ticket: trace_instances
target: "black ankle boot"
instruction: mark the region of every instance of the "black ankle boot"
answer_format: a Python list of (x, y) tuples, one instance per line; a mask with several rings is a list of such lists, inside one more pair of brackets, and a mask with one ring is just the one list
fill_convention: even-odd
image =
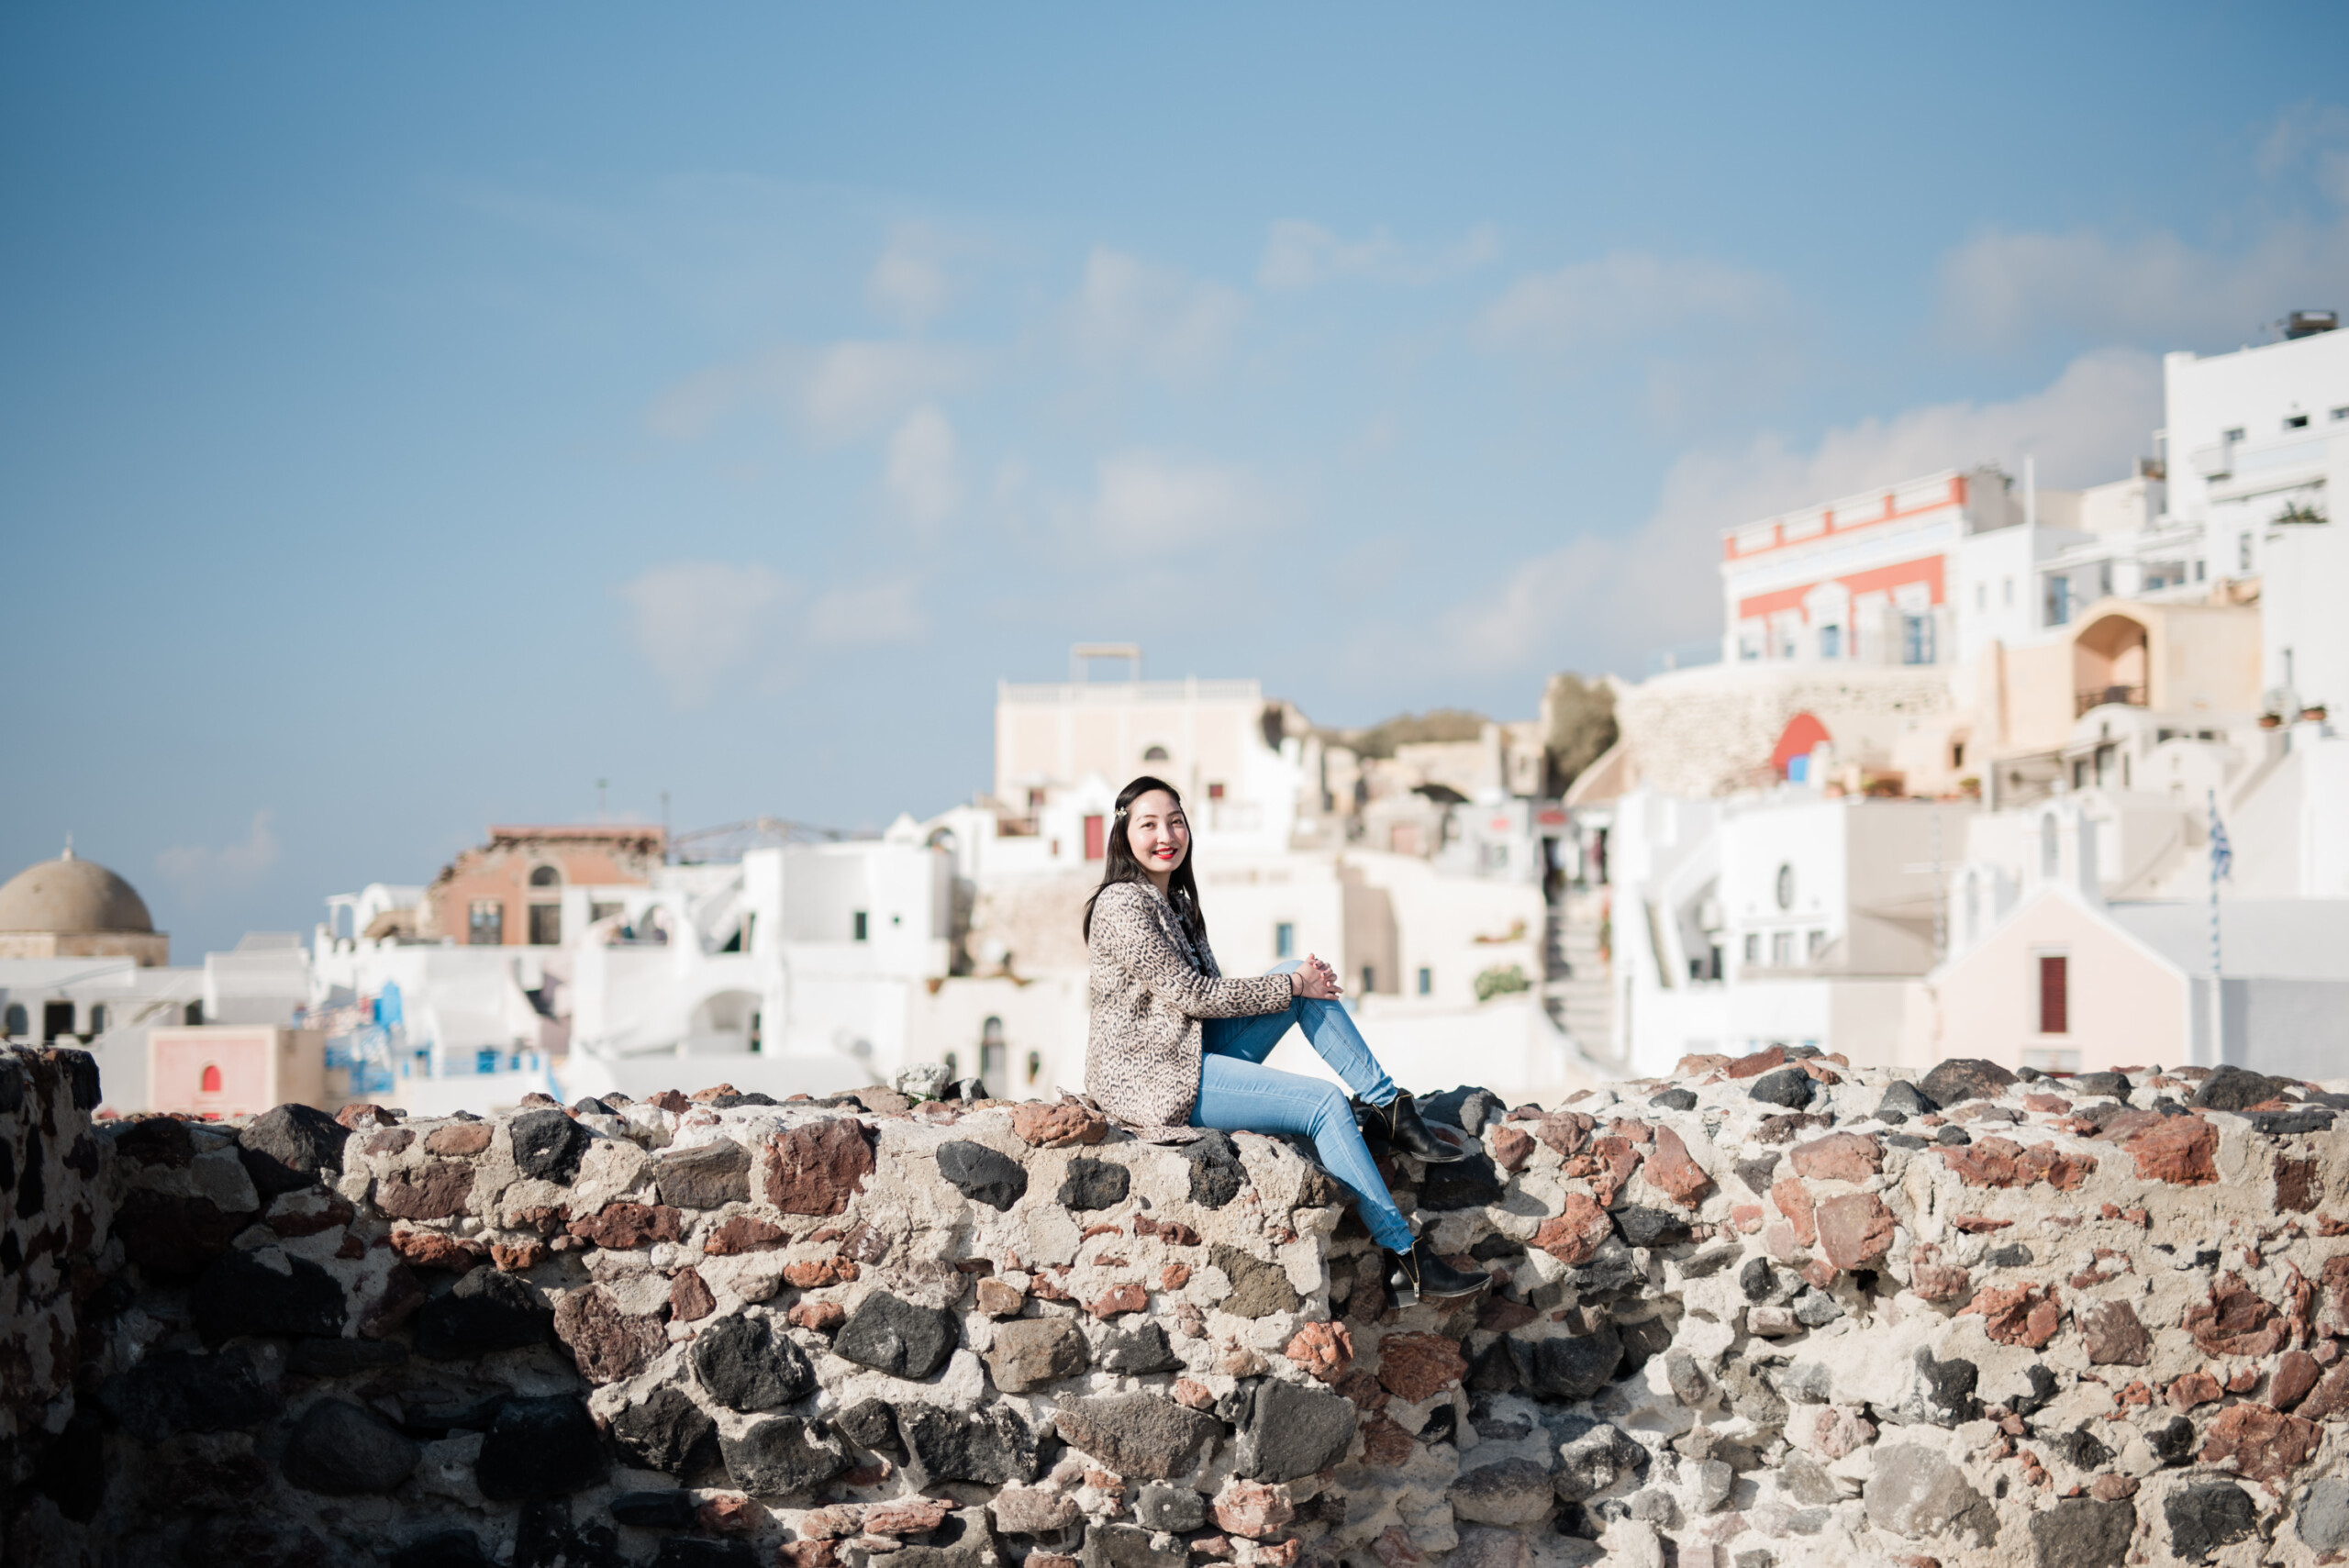
[(1470, 1152), (1464, 1134), (1458, 1144), (1438, 1137), (1422, 1118), (1410, 1095), (1406, 1091), (1386, 1106), (1374, 1106), (1356, 1101), (1357, 1120), (1366, 1136), (1375, 1133), (1385, 1139), (1396, 1151), (1428, 1163), (1448, 1163), (1466, 1160)]
[(1416, 1240), (1408, 1252), (1388, 1252), (1387, 1283), (1398, 1310), (1424, 1301), (1446, 1301), (1468, 1297), (1487, 1287), (1489, 1275), (1457, 1269), (1436, 1254), (1425, 1238)]

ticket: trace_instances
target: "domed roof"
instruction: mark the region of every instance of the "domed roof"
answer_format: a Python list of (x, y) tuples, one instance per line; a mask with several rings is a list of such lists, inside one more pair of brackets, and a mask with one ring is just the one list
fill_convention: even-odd
[(125, 932), (148, 933), (153, 930), (150, 915), (139, 894), (128, 882), (101, 865), (73, 857), (70, 849), (61, 858), (30, 866), (0, 886), (0, 931), (63, 933)]

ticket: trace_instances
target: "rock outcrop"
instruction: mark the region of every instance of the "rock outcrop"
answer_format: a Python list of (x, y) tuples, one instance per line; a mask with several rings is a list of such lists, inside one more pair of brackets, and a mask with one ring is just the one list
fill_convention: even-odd
[(1688, 1058), (1675, 1077), (1514, 1110), (1473, 1089), (1427, 1098), (1481, 1144), (1479, 1158), (1431, 1170), (1378, 1150), (1393, 1185), (1442, 1251), (1493, 1276), (1481, 1301), (1394, 1309), (1367, 1233), (1302, 1144), (1246, 1134), (1167, 1148), (1133, 1141), (1079, 1105), (914, 1104), (889, 1092), (779, 1104), (718, 1091), (425, 1122), (367, 1106), (332, 1118), (290, 1106), (239, 1125), (154, 1117), (94, 1125), (95, 1073), (80, 1052), (13, 1051), (0, 1058), (7, 1562), (790, 1564), (792, 1568), (1183, 1568), (1186, 1565), (1538, 1568), (1584, 1564), (2310, 1562), (2349, 1549), (2349, 1097), (2245, 1073), (2150, 1069), (2065, 1080), (1952, 1062), (1916, 1080), (1777, 1048), (1751, 1058)]

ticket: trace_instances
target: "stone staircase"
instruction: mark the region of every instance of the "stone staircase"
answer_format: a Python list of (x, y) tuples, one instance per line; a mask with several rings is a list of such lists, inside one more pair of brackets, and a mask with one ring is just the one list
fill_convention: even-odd
[(1546, 931), (1544, 1006), (1552, 1019), (1571, 1035), (1586, 1057), (1598, 1062), (1612, 1061), (1613, 990), (1611, 967), (1601, 955), (1599, 945), (1600, 923), (1608, 905), (1606, 889), (1570, 889), (1551, 905)]

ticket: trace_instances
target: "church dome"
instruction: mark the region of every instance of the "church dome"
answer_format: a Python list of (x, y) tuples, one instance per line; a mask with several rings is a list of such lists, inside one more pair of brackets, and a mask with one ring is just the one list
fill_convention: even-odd
[(70, 849), (62, 858), (32, 865), (0, 886), (0, 932), (85, 933), (150, 933), (155, 929), (142, 898), (128, 882), (101, 865), (73, 857)]

